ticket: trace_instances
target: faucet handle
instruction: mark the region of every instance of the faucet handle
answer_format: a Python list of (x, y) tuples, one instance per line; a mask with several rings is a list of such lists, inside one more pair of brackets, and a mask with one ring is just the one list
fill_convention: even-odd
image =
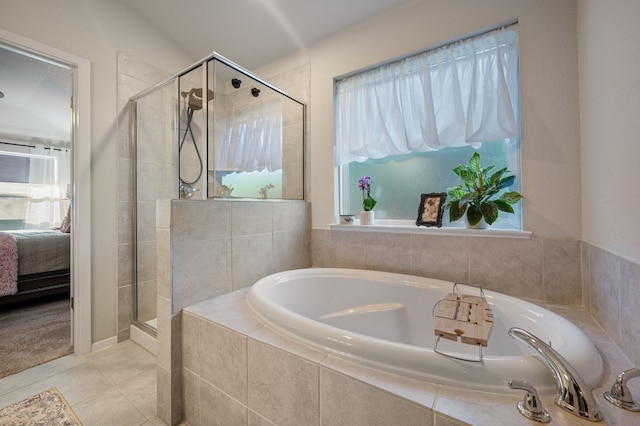
[(542, 404), (534, 386), (525, 381), (512, 379), (507, 383), (511, 389), (518, 389), (527, 391), (522, 401), (518, 402), (517, 407), (520, 413), (528, 419), (542, 423), (549, 423), (551, 419), (549, 414)]
[(634, 400), (632, 395), (627, 385), (627, 381), (635, 377), (640, 377), (640, 369), (634, 368), (622, 372), (618, 375), (615, 382), (612, 386), (610, 391), (603, 393), (606, 400), (615, 405), (630, 411), (640, 411), (640, 404)]

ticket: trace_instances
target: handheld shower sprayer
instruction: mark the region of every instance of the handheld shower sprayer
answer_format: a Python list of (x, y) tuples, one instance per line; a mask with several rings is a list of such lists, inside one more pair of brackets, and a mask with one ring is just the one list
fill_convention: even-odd
[[(193, 88), (188, 92), (182, 91), (180, 95), (184, 98), (188, 98), (187, 103), (189, 108), (193, 110), (198, 110), (202, 109), (203, 105), (203, 88)], [(214, 96), (214, 92), (208, 88), (207, 93), (207, 101), (213, 100)]]
[[(199, 173), (195, 180), (189, 181), (185, 180), (182, 176), (179, 177), (180, 183), (180, 193), (183, 198), (191, 198), (196, 188), (192, 187), (195, 183), (199, 181), (203, 173), (203, 169), (202, 158), (196, 142), (192, 127), (194, 111), (201, 110), (203, 107), (203, 103), (204, 97), (202, 88), (192, 88), (189, 92), (183, 91), (179, 94), (187, 100), (187, 121), (185, 131), (179, 145), (179, 154), (180, 156), (188, 133), (191, 135), (191, 139), (198, 159), (199, 167)], [(214, 98), (214, 92), (208, 88), (206, 97), (208, 102)]]

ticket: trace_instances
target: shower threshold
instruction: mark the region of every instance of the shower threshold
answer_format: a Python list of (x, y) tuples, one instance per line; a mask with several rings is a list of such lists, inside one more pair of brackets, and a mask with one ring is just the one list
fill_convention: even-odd
[(157, 340), (155, 334), (151, 335), (146, 329), (151, 326), (154, 330), (157, 329), (157, 319), (153, 319), (146, 322), (144, 326), (140, 326), (136, 324), (130, 324), (130, 338), (136, 343), (141, 346), (149, 352), (156, 356), (157, 353)]

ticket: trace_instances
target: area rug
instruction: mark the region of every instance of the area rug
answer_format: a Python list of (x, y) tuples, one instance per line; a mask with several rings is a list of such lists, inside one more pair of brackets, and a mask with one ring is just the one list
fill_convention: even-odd
[(71, 341), (70, 304), (67, 296), (1, 307), (0, 312), (0, 378), (7, 376), (69, 354), (73, 352)]
[(82, 425), (82, 424), (58, 390), (55, 387), (8, 406), (0, 410), (0, 425), (5, 426), (34, 426), (39, 425), (73, 426)]

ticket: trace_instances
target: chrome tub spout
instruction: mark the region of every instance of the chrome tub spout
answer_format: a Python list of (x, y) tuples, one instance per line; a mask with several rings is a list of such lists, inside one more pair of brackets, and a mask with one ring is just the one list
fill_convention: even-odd
[(514, 327), (509, 330), (509, 334), (514, 338), (521, 341), (538, 352), (541, 357), (549, 367), (556, 381), (557, 389), (557, 394), (554, 402), (563, 409), (581, 418), (596, 422), (603, 419), (597, 407), (594, 397), (584, 381), (577, 371), (556, 351), (549, 345), (539, 338), (524, 329)]

